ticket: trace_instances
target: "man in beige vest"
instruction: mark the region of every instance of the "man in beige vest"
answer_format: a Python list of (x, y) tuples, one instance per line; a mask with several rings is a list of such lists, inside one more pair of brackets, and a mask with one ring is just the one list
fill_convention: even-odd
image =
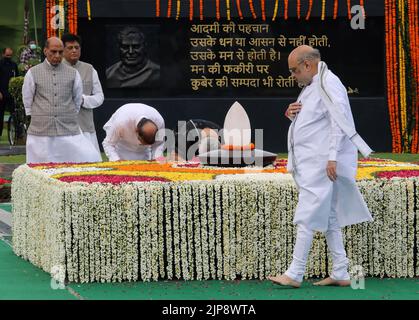
[(72, 34), (64, 34), (61, 38), (64, 45), (64, 56), (63, 63), (73, 67), (78, 71), (81, 77), (83, 85), (83, 93), (82, 104), (78, 116), (79, 124), (85, 136), (92, 141), (93, 144), (96, 148), (100, 157), (100, 151), (94, 123), (93, 109), (99, 107), (104, 102), (104, 97), (101, 84), (99, 80), (98, 74), (91, 64), (80, 61), (81, 49), (81, 39), (79, 36)]
[(78, 114), (82, 100), (82, 83), (80, 75), (76, 70), (61, 63), (64, 49), (62, 41), (54, 36), (46, 40), (44, 51), (46, 58), (42, 63), (31, 68), (25, 76), (22, 92), (26, 114), (31, 116), (31, 121), (28, 131), (26, 146), (26, 163), (61, 162), (94, 162), (101, 161), (93, 144), (82, 133), (78, 121)]

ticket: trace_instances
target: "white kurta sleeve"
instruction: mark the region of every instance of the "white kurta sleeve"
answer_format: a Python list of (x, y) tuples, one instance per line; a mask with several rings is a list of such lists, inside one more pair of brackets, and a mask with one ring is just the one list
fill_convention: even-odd
[(105, 153), (109, 160), (110, 161), (116, 161), (121, 160), (121, 159), (115, 147), (118, 142), (120, 139), (120, 132), (119, 128), (114, 126), (109, 126), (111, 127), (105, 128), (106, 133), (106, 137), (102, 143), (104, 150)]
[(35, 93), (35, 84), (30, 70), (29, 69), (24, 78), (24, 82), (22, 88), (22, 97), (26, 115), (31, 115), (31, 108), (32, 106)]
[(75, 104), (77, 112), (80, 110), (80, 107), (82, 103), (83, 89), (82, 80), (78, 72), (76, 72), (76, 76), (75, 79), (73, 86), (73, 100)]
[(331, 123), (330, 135), (329, 140), (329, 161), (336, 161), (338, 152), (341, 148), (342, 143), (345, 136), (344, 132), (343, 132), (334, 120), (330, 117)]
[[(341, 148), (346, 135), (340, 128), (329, 114), (330, 123), (331, 122), (329, 138), (329, 161), (336, 161), (338, 152)], [(338, 112), (342, 114), (346, 118), (346, 111), (351, 108), (348, 104), (347, 92), (344, 87), (338, 84), (335, 84), (329, 81), (327, 84), (327, 92), (331, 97), (333, 101), (335, 106), (338, 108)]]
[(86, 108), (87, 109), (91, 109), (99, 107), (103, 103), (104, 99), (104, 96), (101, 84), (96, 70), (94, 68), (92, 72), (93, 90), (91, 95), (83, 95), (83, 103), (82, 107)]
[(156, 144), (152, 146), (151, 155), (151, 159), (149, 160), (154, 160), (159, 157), (163, 156), (163, 151), (164, 153), (165, 144), (163, 140), (162, 142), (156, 143)]

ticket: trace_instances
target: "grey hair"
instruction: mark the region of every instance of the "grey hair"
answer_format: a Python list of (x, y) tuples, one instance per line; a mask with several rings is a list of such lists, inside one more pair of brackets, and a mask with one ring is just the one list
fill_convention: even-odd
[(302, 63), (303, 61), (307, 60), (311, 61), (316, 60), (320, 61), (321, 59), (321, 55), (319, 50), (314, 48), (311, 48), (313, 49), (309, 52), (305, 52), (307, 53), (301, 54), (298, 58), (298, 63)]

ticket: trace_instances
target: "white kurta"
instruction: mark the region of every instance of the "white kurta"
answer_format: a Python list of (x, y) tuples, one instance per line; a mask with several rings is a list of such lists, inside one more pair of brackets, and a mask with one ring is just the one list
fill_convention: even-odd
[[(41, 136), (28, 134), (26, 145), (26, 163), (70, 162), (97, 162), (102, 161), (101, 158), (92, 142), (83, 135), (80, 128), (80, 134), (76, 135), (60, 136)], [(25, 109), (26, 115), (31, 115), (33, 101), (35, 96), (36, 88), (33, 77), (29, 69), (25, 76), (22, 91), (22, 96)], [(78, 112), (82, 101), (82, 80), (77, 72), (73, 88), (73, 100)]]
[(163, 155), (164, 147), (164, 142), (162, 139), (158, 140), (152, 145), (142, 145), (138, 139), (138, 135), (136, 132), (137, 125), (140, 120), (144, 118), (148, 118), (156, 124), (159, 130), (164, 130), (165, 124), (163, 118), (157, 110), (147, 105), (139, 103), (130, 103), (122, 106), (117, 110), (103, 127), (106, 132), (106, 136), (102, 144), (105, 152), (110, 161), (127, 160), (153, 160)]
[[(320, 96), (318, 88), (319, 75), (317, 74), (313, 79), (312, 83), (305, 88), (298, 99), (302, 104), (302, 109), (291, 125), (288, 134), (288, 171), (292, 172), (299, 191), (299, 199), (294, 219), (294, 224), (301, 224), (312, 230), (321, 231), (326, 231), (331, 210), (333, 189), (336, 189), (337, 196), (336, 211), (337, 220), (340, 227), (372, 220), (371, 215), (358, 189), (355, 179), (357, 167), (357, 149), (349, 139), (340, 129), (330, 116)], [(338, 78), (330, 70), (325, 80), (328, 93), (334, 101), (340, 112), (344, 114), (349, 123), (354, 123), (346, 90)], [(329, 179), (326, 173), (327, 162), (331, 160), (337, 161), (337, 181), (333, 182)]]
[[(92, 75), (93, 89), (91, 95), (83, 95), (83, 101), (82, 108), (90, 109), (94, 109), (102, 105), (104, 100), (104, 96), (101, 84), (96, 70), (93, 67), (92, 71)], [(84, 136), (89, 139), (95, 148), (98, 154), (101, 159), (100, 149), (97, 137), (96, 132), (83, 132)]]

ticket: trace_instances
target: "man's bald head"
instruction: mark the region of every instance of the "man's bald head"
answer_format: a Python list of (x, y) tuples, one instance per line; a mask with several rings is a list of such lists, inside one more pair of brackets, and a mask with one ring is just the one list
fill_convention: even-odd
[(297, 63), (299, 63), (305, 60), (307, 60), (314, 61), (318, 63), (321, 59), (321, 56), (319, 50), (307, 45), (303, 45), (294, 49), (290, 54), (288, 59), (295, 59)]
[(45, 42), (45, 48), (49, 48), (51, 44), (52, 45), (59, 45), (63, 46), (63, 42), (57, 37), (52, 37), (48, 38)]
[(55, 37), (51, 37), (46, 40), (44, 49), (44, 53), (49, 63), (54, 66), (57, 66), (61, 61), (62, 60), (64, 47), (62, 42), (59, 38)]
[(302, 86), (308, 85), (312, 80), (313, 77), (317, 74), (318, 70), (318, 64), (321, 60), (321, 56), (319, 50), (307, 45), (303, 45), (296, 48), (289, 54), (288, 61), (289, 69), (291, 73), (296, 79), (299, 85)]
[(155, 139), (158, 129), (157, 125), (151, 120), (146, 118), (144, 118), (137, 123), (137, 128), (138, 138), (142, 144), (149, 145), (153, 144), (155, 143)]

